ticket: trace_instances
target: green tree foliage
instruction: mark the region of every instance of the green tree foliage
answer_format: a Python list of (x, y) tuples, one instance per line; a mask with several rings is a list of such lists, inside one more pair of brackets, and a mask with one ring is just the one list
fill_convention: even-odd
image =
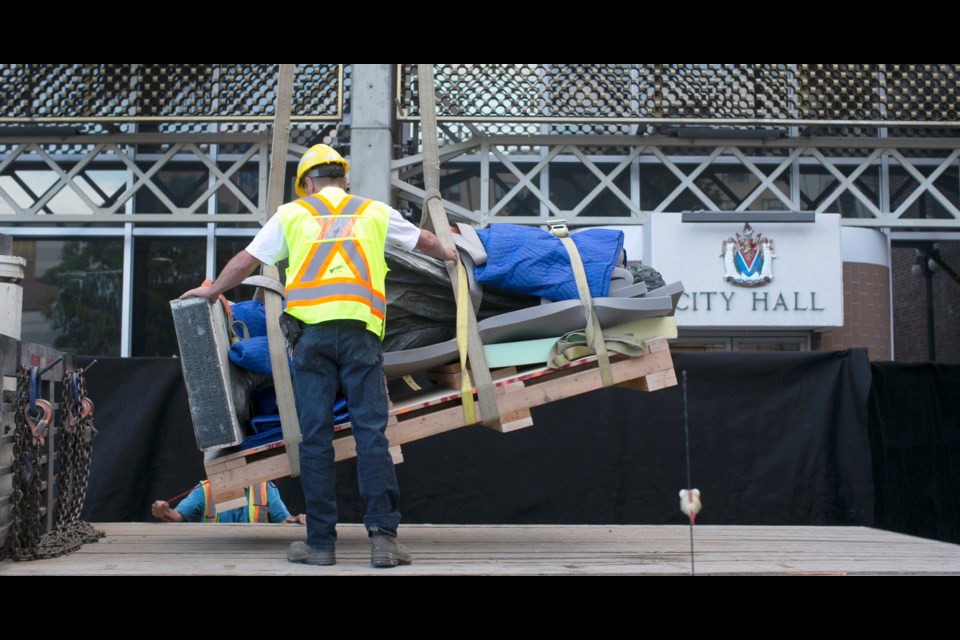
[(59, 332), (53, 346), (62, 351), (86, 355), (119, 355), (122, 305), (122, 243), (113, 241), (76, 241), (63, 242), (58, 265), (46, 271), (44, 279), (59, 288), (49, 310), (44, 315), (51, 323), (51, 327)]

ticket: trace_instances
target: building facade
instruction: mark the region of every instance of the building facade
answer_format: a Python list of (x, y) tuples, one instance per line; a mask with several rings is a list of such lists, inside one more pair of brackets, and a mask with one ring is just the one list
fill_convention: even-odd
[[(960, 361), (960, 249), (960, 122), (957, 65), (642, 65), (517, 65), (435, 64), (433, 70), (439, 122), (442, 194), (450, 217), (478, 224), (541, 224), (562, 219), (571, 228), (602, 225), (624, 229), (629, 260), (671, 265), (662, 275), (711, 296), (683, 301), (677, 350), (830, 350), (865, 346), (874, 360)], [(0, 70), (0, 232), (14, 237), (14, 254), (26, 258), (22, 339), (86, 355), (171, 356), (177, 351), (168, 301), (219, 270), (248, 241), (266, 217), (266, 192), (278, 65), (2, 64)], [(295, 68), (286, 195), (291, 198), (295, 161), (309, 145), (325, 141), (348, 155), (352, 191), (389, 201), (417, 221), (423, 197), (418, 65), (298, 64)], [(733, 249), (733, 258), (753, 255), (742, 241), (748, 229), (772, 241), (772, 280), (762, 283), (760, 266), (738, 286), (729, 279), (721, 246)], [(668, 246), (656, 243), (655, 230), (661, 216), (692, 220)], [(748, 318), (705, 316), (701, 302), (720, 314), (727, 299), (751, 301)], [(825, 224), (836, 231), (814, 243), (797, 240)], [(840, 295), (827, 312), (817, 286)], [(240, 287), (233, 299), (250, 295)]]

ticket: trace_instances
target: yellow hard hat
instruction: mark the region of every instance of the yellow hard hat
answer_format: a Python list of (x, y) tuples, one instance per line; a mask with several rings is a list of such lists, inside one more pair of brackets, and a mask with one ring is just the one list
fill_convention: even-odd
[(316, 144), (308, 149), (299, 162), (297, 169), (297, 177), (295, 187), (295, 191), (298, 197), (306, 196), (302, 183), (304, 177), (313, 170), (310, 177), (338, 177), (346, 175), (349, 165), (337, 151), (325, 144)]

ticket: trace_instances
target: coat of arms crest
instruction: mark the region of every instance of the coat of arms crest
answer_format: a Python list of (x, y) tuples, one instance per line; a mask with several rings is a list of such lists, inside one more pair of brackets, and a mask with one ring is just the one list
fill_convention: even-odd
[(735, 238), (727, 238), (722, 243), (720, 255), (723, 259), (724, 272), (723, 276), (726, 281), (736, 286), (749, 287), (759, 287), (771, 282), (773, 278), (773, 272), (774, 244), (772, 240), (755, 231), (749, 223), (745, 223), (742, 234), (737, 233)]

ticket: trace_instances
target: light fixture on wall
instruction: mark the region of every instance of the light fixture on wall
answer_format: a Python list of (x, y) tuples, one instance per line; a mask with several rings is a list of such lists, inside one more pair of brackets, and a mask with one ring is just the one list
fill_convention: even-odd
[(915, 262), (911, 268), (911, 273), (916, 276), (924, 275), (927, 271), (931, 274), (935, 273), (941, 269), (936, 258), (939, 258), (939, 243), (933, 243), (929, 252), (919, 249), (915, 249)]

